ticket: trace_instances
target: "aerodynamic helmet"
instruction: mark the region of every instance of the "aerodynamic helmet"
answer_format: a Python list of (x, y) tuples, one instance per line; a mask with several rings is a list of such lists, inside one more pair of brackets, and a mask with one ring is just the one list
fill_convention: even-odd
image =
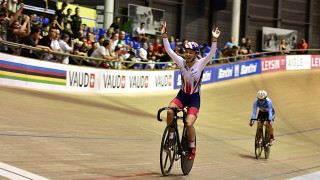
[(266, 99), (267, 95), (267, 92), (264, 90), (260, 90), (259, 92), (258, 90), (257, 97), (258, 99), (263, 100), (261, 99)]
[(187, 42), (189, 43), (185, 44), (185, 48), (187, 49), (191, 49), (195, 51), (197, 53), (199, 53), (200, 49), (198, 44), (195, 42)]

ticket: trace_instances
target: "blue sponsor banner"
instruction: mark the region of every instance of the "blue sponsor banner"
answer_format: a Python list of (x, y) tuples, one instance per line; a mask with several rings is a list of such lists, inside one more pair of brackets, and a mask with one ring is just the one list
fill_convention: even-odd
[(227, 65), (214, 66), (213, 81), (216, 82), (230, 79), (247, 76), (261, 73), (261, 61), (259, 58), (258, 60), (248, 61), (236, 63), (230, 64), (232, 65), (227, 64)]
[[(205, 68), (203, 73), (202, 84), (206, 84), (225, 80), (241, 77), (257, 74), (261, 73), (261, 59), (257, 59), (259, 60), (255, 60), (242, 62), (230, 64), (215, 66), (207, 67)], [(174, 74), (174, 89), (180, 89), (182, 84), (180, 71), (175, 71)]]

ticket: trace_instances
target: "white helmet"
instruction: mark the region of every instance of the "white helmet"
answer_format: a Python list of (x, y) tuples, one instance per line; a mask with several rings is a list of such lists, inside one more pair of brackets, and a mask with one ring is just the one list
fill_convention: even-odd
[(264, 90), (260, 90), (259, 92), (258, 90), (257, 97), (259, 99), (265, 99), (267, 96), (267, 92)]

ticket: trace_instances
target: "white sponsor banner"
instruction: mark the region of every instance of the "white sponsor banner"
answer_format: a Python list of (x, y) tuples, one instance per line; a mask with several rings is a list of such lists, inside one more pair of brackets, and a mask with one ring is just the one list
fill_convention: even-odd
[(286, 56), (286, 69), (289, 70), (296, 70), (307, 69), (311, 69), (311, 55), (290, 55)]
[(143, 92), (149, 92), (167, 90), (173, 90), (174, 71), (136, 71), (99, 69), (91, 67), (84, 67), (54, 63), (46, 61), (42, 61), (16, 56), (0, 53), (0, 84), (23, 87), (40, 89), (57, 90), (77, 92), (109, 93), (120, 93)]
[(149, 92), (165, 90), (173, 90), (173, 81), (174, 71), (127, 71), (110, 70), (101, 72), (100, 77), (100, 91), (104, 93), (118, 93), (139, 92)]
[(67, 81), (66, 85), (68, 91), (81, 92), (99, 92), (99, 82), (101, 78), (99, 77), (101, 73), (100, 72), (106, 71), (108, 70), (86, 67), (68, 66), (67, 69), (67, 75), (66, 77)]

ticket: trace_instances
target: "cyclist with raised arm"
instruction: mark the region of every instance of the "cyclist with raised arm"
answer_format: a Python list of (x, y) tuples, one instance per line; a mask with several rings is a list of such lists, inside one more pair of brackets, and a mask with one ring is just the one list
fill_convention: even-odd
[[(251, 121), (249, 125), (252, 126), (253, 126), (254, 122), (254, 119), (256, 119), (257, 108), (259, 108), (258, 119), (262, 120), (267, 119), (269, 120), (267, 124), (266, 123), (270, 137), (270, 140), (269, 145), (273, 145), (274, 137), (273, 129), (272, 125), (274, 121), (275, 116), (275, 112), (273, 107), (272, 102), (267, 96), (267, 92), (264, 90), (260, 90), (257, 94), (257, 99), (254, 101), (253, 110)], [(261, 123), (259, 120), (257, 127), (257, 128), (260, 127)]]
[[(212, 30), (212, 41), (211, 50), (209, 54), (204, 58), (197, 60), (197, 56), (199, 53), (200, 49), (198, 44), (194, 42), (188, 42), (185, 46), (186, 51), (184, 58), (176, 54), (171, 48), (169, 42), (167, 38), (167, 32), (166, 21), (160, 27), (164, 45), (165, 49), (168, 54), (175, 62), (180, 69), (182, 86), (177, 96), (170, 102), (169, 107), (182, 108), (188, 106), (188, 108), (186, 120), (187, 134), (189, 141), (190, 152), (188, 158), (190, 160), (194, 159), (196, 151), (195, 140), (195, 130), (193, 126), (197, 118), (200, 107), (200, 89), (203, 71), (208, 62), (211, 61), (215, 54), (217, 46), (217, 40), (220, 34), (220, 32), (218, 28)], [(167, 124), (173, 121), (173, 111), (169, 110), (167, 113)], [(173, 138), (173, 132), (170, 133), (170, 138)]]

